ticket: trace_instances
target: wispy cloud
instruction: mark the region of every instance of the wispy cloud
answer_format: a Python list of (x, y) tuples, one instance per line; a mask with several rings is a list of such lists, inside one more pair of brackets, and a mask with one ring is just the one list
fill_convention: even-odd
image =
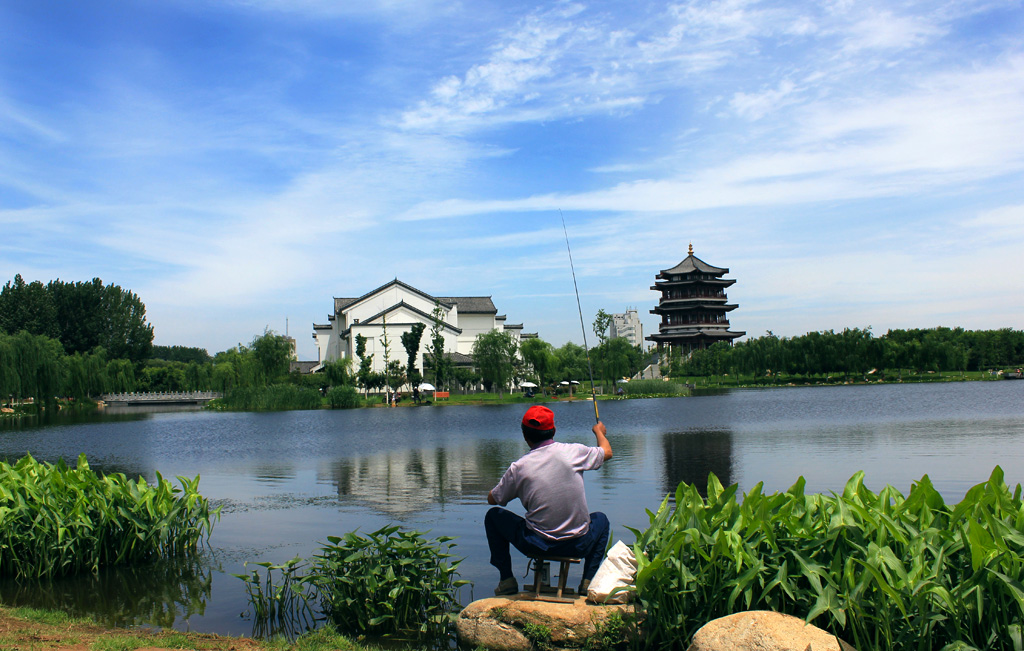
[[(691, 239), (710, 262), (734, 268), (740, 327), (753, 333), (802, 327), (838, 327), (931, 318), (955, 309), (953, 298), (986, 309), (966, 287), (987, 283), (979, 274), (947, 275), (935, 252), (962, 246), (949, 260), (962, 264), (973, 255), (1002, 258), (1021, 237), (1018, 188), (1024, 168), (1024, 53), (1012, 16), (1017, 0), (786, 3), (763, 0), (645, 1), (632, 4), (551, 1), (523, 8), (503, 3), (240, 1), (217, 6), (182, 0), (162, 7), (130, 6), (113, 22), (103, 7), (83, 6), (70, 25), (44, 11), (0, 12), (15, 28), (46, 37), (18, 39), (0, 66), (0, 223), (8, 230), (0, 244), (0, 272), (83, 278), (99, 275), (143, 294), (164, 344), (208, 341), (211, 348), (247, 340), (285, 309), (296, 324), (323, 319), (332, 295), (360, 293), (395, 276), (444, 294), (507, 293), (513, 321), (557, 322), (555, 306), (538, 298), (564, 296), (564, 242), (556, 215), (562, 209), (570, 227), (578, 273), (592, 282), (583, 291), (586, 312), (649, 301), (652, 274), (679, 261)], [(46, 57), (45, 39), (57, 37), (70, 74)], [(1020, 273), (999, 277), (999, 291), (1021, 293)], [(571, 321), (540, 335), (558, 342), (577, 330)], [(908, 282), (896, 288), (881, 285), (894, 266)], [(1006, 320), (1014, 315), (993, 301), (987, 311)], [(811, 278), (807, 287), (790, 290), (793, 275)], [(866, 269), (855, 282), (845, 270)]]

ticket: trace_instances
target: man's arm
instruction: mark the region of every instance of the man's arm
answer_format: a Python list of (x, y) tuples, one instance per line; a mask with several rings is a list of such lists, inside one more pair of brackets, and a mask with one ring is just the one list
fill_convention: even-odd
[(609, 441), (606, 436), (606, 428), (604, 424), (599, 421), (593, 426), (592, 430), (596, 437), (598, 446), (604, 451), (604, 460), (606, 461), (611, 459), (613, 455), (613, 452)]
[(494, 497), (493, 496), (493, 490), (488, 492), (487, 501), (488, 505), (496, 505), (498, 504)]

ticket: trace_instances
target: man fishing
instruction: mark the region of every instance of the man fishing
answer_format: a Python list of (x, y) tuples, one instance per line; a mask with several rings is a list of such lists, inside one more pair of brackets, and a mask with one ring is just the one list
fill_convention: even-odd
[[(498, 569), (501, 578), (494, 594), (507, 595), (518, 593), (518, 584), (513, 574), (509, 543), (528, 556), (564, 556), (584, 559), (583, 578), (579, 587), (579, 594), (585, 594), (604, 556), (609, 536), (609, 521), (603, 512), (588, 512), (582, 472), (600, 468), (604, 462), (612, 458), (612, 448), (607, 438), (605, 426), (599, 421), (592, 427), (598, 447), (556, 442), (553, 412), (545, 406), (531, 406), (523, 416), (521, 430), (530, 450), (511, 465), (488, 495), (488, 503), (496, 506), (487, 512), (484, 523), (490, 551), (490, 563)], [(518, 497), (526, 510), (525, 519), (501, 507)]]

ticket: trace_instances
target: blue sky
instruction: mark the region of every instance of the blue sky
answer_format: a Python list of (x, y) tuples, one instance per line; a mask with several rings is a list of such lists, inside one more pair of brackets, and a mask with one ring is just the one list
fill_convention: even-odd
[(251, 339), (266, 327), (295, 336), (302, 359), (315, 359), (311, 325), (325, 322), (334, 296), (358, 296), (396, 277), (434, 295), (491, 295), (500, 312), (556, 345), (582, 339), (559, 211), (565, 216), (588, 331), (596, 311), (640, 310), (648, 334), (656, 329), (654, 275), (684, 259), (689, 242), (703, 261), (731, 269), (732, 325), (752, 336), (871, 326), (878, 335), (891, 328), (958, 326), (977, 329), (1024, 326), (1024, 6), (1020, 0), (762, 2), (738, 0), (691, 2), (555, 2), (392, 0), (111, 1), (0, 0), (0, 280), (102, 279), (140, 294), (160, 345), (200, 346), (214, 352)]

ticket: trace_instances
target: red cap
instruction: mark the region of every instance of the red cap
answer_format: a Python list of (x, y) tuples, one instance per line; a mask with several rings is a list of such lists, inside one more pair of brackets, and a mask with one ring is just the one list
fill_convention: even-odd
[(550, 430), (555, 428), (553, 413), (549, 408), (540, 405), (536, 405), (529, 408), (523, 417), (522, 424), (537, 430)]

